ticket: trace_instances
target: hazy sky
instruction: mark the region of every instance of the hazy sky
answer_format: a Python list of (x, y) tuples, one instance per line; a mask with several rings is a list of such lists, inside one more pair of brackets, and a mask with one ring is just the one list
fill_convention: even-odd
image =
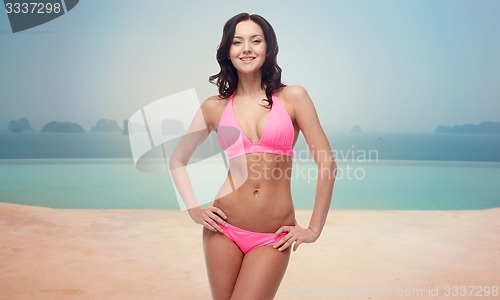
[(75, 8), (60, 18), (29, 30), (12, 34), (6, 12), (0, 13), (0, 129), (5, 129), (8, 120), (28, 116), (37, 130), (50, 120), (80, 122), (87, 130), (98, 118), (113, 118), (121, 122), (143, 106), (167, 95), (195, 87), (201, 100), (216, 93), (216, 89), (206, 78), (218, 71), (215, 55), (225, 21), (239, 12), (257, 13), (267, 18), (276, 30), (280, 47), (278, 62), (282, 68), (284, 83), (303, 85), (312, 97), (324, 127), (327, 132), (344, 131), (358, 123), (365, 131), (431, 131), (439, 124), (449, 125), (480, 122), (484, 120), (500, 121), (500, 1), (490, 0), (346, 1), (250, 1), (245, 4), (239, 1), (178, 1), (174, 4), (163, 1), (112, 1), (82, 0)]

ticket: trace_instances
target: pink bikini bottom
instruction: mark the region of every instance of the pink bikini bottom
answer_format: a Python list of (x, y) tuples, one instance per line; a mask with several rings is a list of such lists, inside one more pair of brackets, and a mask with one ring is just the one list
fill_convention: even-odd
[(226, 236), (238, 246), (243, 253), (247, 253), (255, 248), (267, 245), (272, 245), (282, 239), (288, 232), (282, 232), (277, 236), (273, 233), (252, 232), (252, 231), (245, 230), (230, 224), (226, 227), (220, 224), (219, 224), (223, 230), (223, 234)]

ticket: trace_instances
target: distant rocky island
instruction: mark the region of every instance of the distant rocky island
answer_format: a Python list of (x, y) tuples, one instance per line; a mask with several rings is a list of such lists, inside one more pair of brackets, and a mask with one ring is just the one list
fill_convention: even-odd
[(86, 131), (77, 123), (65, 122), (60, 122), (52, 121), (43, 126), (42, 130), (40, 131), (45, 132), (56, 132), (77, 133), (82, 133)]
[(351, 128), (350, 132), (353, 133), (361, 133), (362, 131), (360, 125), (355, 125)]
[(456, 125), (452, 127), (450, 126), (438, 125), (435, 130), (435, 133), (462, 133), (485, 134), (500, 134), (500, 122), (485, 121), (479, 124), (470, 124)]
[(29, 120), (26, 118), (22, 118), (18, 120), (13, 120), (8, 123), (8, 131), (13, 132), (33, 131), (33, 129), (30, 124)]
[(117, 121), (113, 120), (103, 119), (101, 119), (97, 121), (95, 126), (92, 126), (91, 130), (89, 131), (94, 132), (122, 132), (122, 130), (118, 125)]
[[(40, 132), (57, 132), (76, 133), (80, 133), (85, 132), (84, 128), (77, 123), (52, 121), (45, 124)], [(117, 121), (109, 119), (99, 119), (94, 126), (91, 127), (90, 132), (119, 132), (117, 133), (125, 132), (118, 125)], [(35, 130), (32, 128), (29, 119), (24, 117), (17, 120), (12, 120), (8, 122), (7, 131), (16, 133)], [(128, 125), (127, 124), (128, 120), (124, 120), (124, 126)]]

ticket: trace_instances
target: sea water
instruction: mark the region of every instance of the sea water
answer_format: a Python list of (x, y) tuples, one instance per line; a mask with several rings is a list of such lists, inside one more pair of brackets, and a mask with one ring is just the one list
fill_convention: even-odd
[[(331, 207), (337, 209), (482, 209), (500, 206), (500, 135), (470, 135), (419, 133), (377, 133), (349, 134), (328, 134), (338, 165), (338, 170)], [(8, 133), (0, 133), (0, 202), (6, 202), (59, 208), (150, 209), (178, 209), (179, 207), (172, 181), (168, 173), (145, 173), (137, 170), (131, 157), (127, 136), (119, 134), (107, 134), (89, 133), (80, 134)], [(304, 141), (300, 139), (295, 148), (294, 169), (292, 176), (292, 195), (296, 208), (312, 208), (315, 196), (317, 170)], [(205, 174), (196, 174), (211, 180), (210, 171)]]

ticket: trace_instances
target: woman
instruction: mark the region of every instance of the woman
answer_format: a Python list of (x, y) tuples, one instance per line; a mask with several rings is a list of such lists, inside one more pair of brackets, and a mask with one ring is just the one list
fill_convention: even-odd
[[(217, 59), (221, 69), (219, 73), (210, 77), (210, 81), (218, 86), (220, 95), (209, 98), (201, 105), (202, 121), (194, 120), (189, 132), (180, 142), (170, 162), (173, 179), (183, 199), (189, 208), (189, 213), (193, 221), (203, 226), (203, 241), (207, 270), (213, 299), (272, 299), (276, 293), (287, 267), (292, 246), (294, 252), (301, 243), (311, 243), (317, 240), (321, 233), (329, 210), (336, 170), (336, 165), (327, 139), (323, 131), (313, 104), (305, 89), (299, 86), (286, 86), (281, 83), (281, 70), (277, 64), (278, 45), (274, 30), (268, 22), (260, 16), (241, 13), (228, 20), (224, 27), (222, 39), (217, 52)], [(229, 161), (228, 175), (212, 205), (202, 208), (197, 204), (185, 167), (196, 148), (209, 134), (211, 130), (217, 130), (218, 139)], [(296, 223), (290, 185), (293, 149), (300, 130), (303, 134), (319, 169), (314, 209), (308, 228), (303, 228)], [(193, 130), (201, 124), (202, 131)]]

